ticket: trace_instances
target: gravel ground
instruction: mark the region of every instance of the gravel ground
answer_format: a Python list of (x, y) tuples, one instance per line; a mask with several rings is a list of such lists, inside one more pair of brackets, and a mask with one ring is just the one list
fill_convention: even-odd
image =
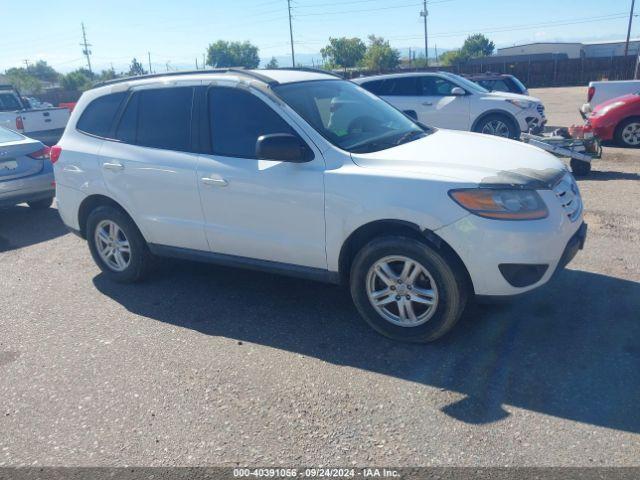
[[(36, 213), (23, 205), (0, 212), (0, 465), (114, 466), (232, 465), (440, 465), (563, 466), (640, 465), (640, 254), (640, 152), (609, 148), (588, 179), (581, 181), (590, 233), (585, 250), (548, 286), (511, 304), (471, 306), (454, 332), (435, 344), (424, 346), (398, 344), (376, 335), (360, 320), (346, 292), (332, 286), (264, 274), (186, 263), (166, 262), (151, 281), (126, 287), (108, 282), (93, 263), (84, 242), (66, 232), (54, 208)], [(584, 88), (533, 90), (547, 105), (550, 121), (567, 124), (584, 97)]]

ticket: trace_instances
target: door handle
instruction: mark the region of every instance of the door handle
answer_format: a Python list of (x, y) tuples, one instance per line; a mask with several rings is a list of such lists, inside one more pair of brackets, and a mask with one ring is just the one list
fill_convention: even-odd
[(124, 170), (124, 165), (118, 162), (107, 162), (102, 165), (104, 170), (119, 171)]
[(209, 185), (213, 186), (224, 187), (228, 185), (228, 181), (222, 178), (221, 178), (202, 177), (204, 178), (201, 178), (201, 182), (205, 185)]
[(432, 106), (433, 104), (433, 103), (429, 101), (426, 101), (421, 104), (424, 106)]

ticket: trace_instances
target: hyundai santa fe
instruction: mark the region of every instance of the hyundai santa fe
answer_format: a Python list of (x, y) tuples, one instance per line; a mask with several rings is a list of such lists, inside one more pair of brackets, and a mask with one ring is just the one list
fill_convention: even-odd
[(228, 69), (122, 79), (97, 86), (83, 94), (58, 145), (52, 148), (59, 212), (66, 225), (87, 240), (92, 257), (107, 277), (121, 283), (142, 280), (156, 256), (200, 260), (285, 274), (347, 285), (362, 317), (378, 332), (398, 340), (425, 342), (441, 337), (454, 326), (471, 296), (505, 297), (529, 291), (546, 283), (557, 269), (563, 268), (583, 245), (586, 234), (579, 191), (571, 174), (554, 156), (534, 147), (511, 140), (472, 133), (435, 129), (416, 122), (389, 104), (355, 84), (321, 72), (299, 70), (238, 70)]

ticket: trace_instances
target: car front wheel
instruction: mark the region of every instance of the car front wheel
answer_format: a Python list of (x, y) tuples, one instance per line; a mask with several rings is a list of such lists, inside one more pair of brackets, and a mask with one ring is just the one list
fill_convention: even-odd
[(475, 132), (497, 136), (506, 138), (517, 139), (519, 135), (518, 128), (511, 119), (504, 115), (500, 114), (491, 114), (480, 120), (474, 129)]
[(152, 258), (145, 241), (135, 224), (122, 210), (109, 206), (101, 206), (90, 213), (87, 222), (87, 239), (93, 259), (107, 277), (117, 282), (124, 283), (130, 283), (142, 280), (151, 266)]
[(464, 309), (468, 294), (468, 290), (462, 277), (450, 260), (436, 250), (412, 238), (394, 236), (376, 239), (363, 247), (354, 260), (351, 271), (351, 293), (356, 307), (370, 326), (383, 335), (396, 340), (424, 343), (435, 340), (449, 331), (458, 320)]
[(619, 146), (635, 148), (640, 148), (640, 117), (634, 117), (625, 120), (618, 125), (615, 132), (615, 138), (616, 142)]

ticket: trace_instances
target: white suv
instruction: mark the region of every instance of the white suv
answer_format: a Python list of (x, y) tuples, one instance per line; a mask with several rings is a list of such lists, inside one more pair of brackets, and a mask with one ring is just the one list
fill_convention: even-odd
[(470, 295), (505, 296), (522, 293), (545, 283), (581, 249), (586, 235), (581, 200), (574, 178), (555, 157), (532, 146), (506, 139), (421, 127), (392, 106), (353, 83), (323, 73), (296, 70), (224, 71), (161, 75), (114, 81), (84, 93), (73, 113), (62, 140), (52, 150), (59, 210), (64, 223), (87, 240), (92, 256), (107, 277), (120, 282), (139, 281), (148, 270), (154, 256), (168, 256), (264, 270), (349, 285), (356, 307), (373, 328), (394, 339), (424, 342), (439, 338), (457, 322)]
[(457, 75), (446, 72), (421, 72), (383, 75), (353, 79), (364, 88), (377, 95), (424, 124), (441, 128), (471, 131), (517, 139), (521, 132), (540, 133), (546, 123), (543, 104), (538, 98), (506, 92), (491, 92), (476, 83)]

